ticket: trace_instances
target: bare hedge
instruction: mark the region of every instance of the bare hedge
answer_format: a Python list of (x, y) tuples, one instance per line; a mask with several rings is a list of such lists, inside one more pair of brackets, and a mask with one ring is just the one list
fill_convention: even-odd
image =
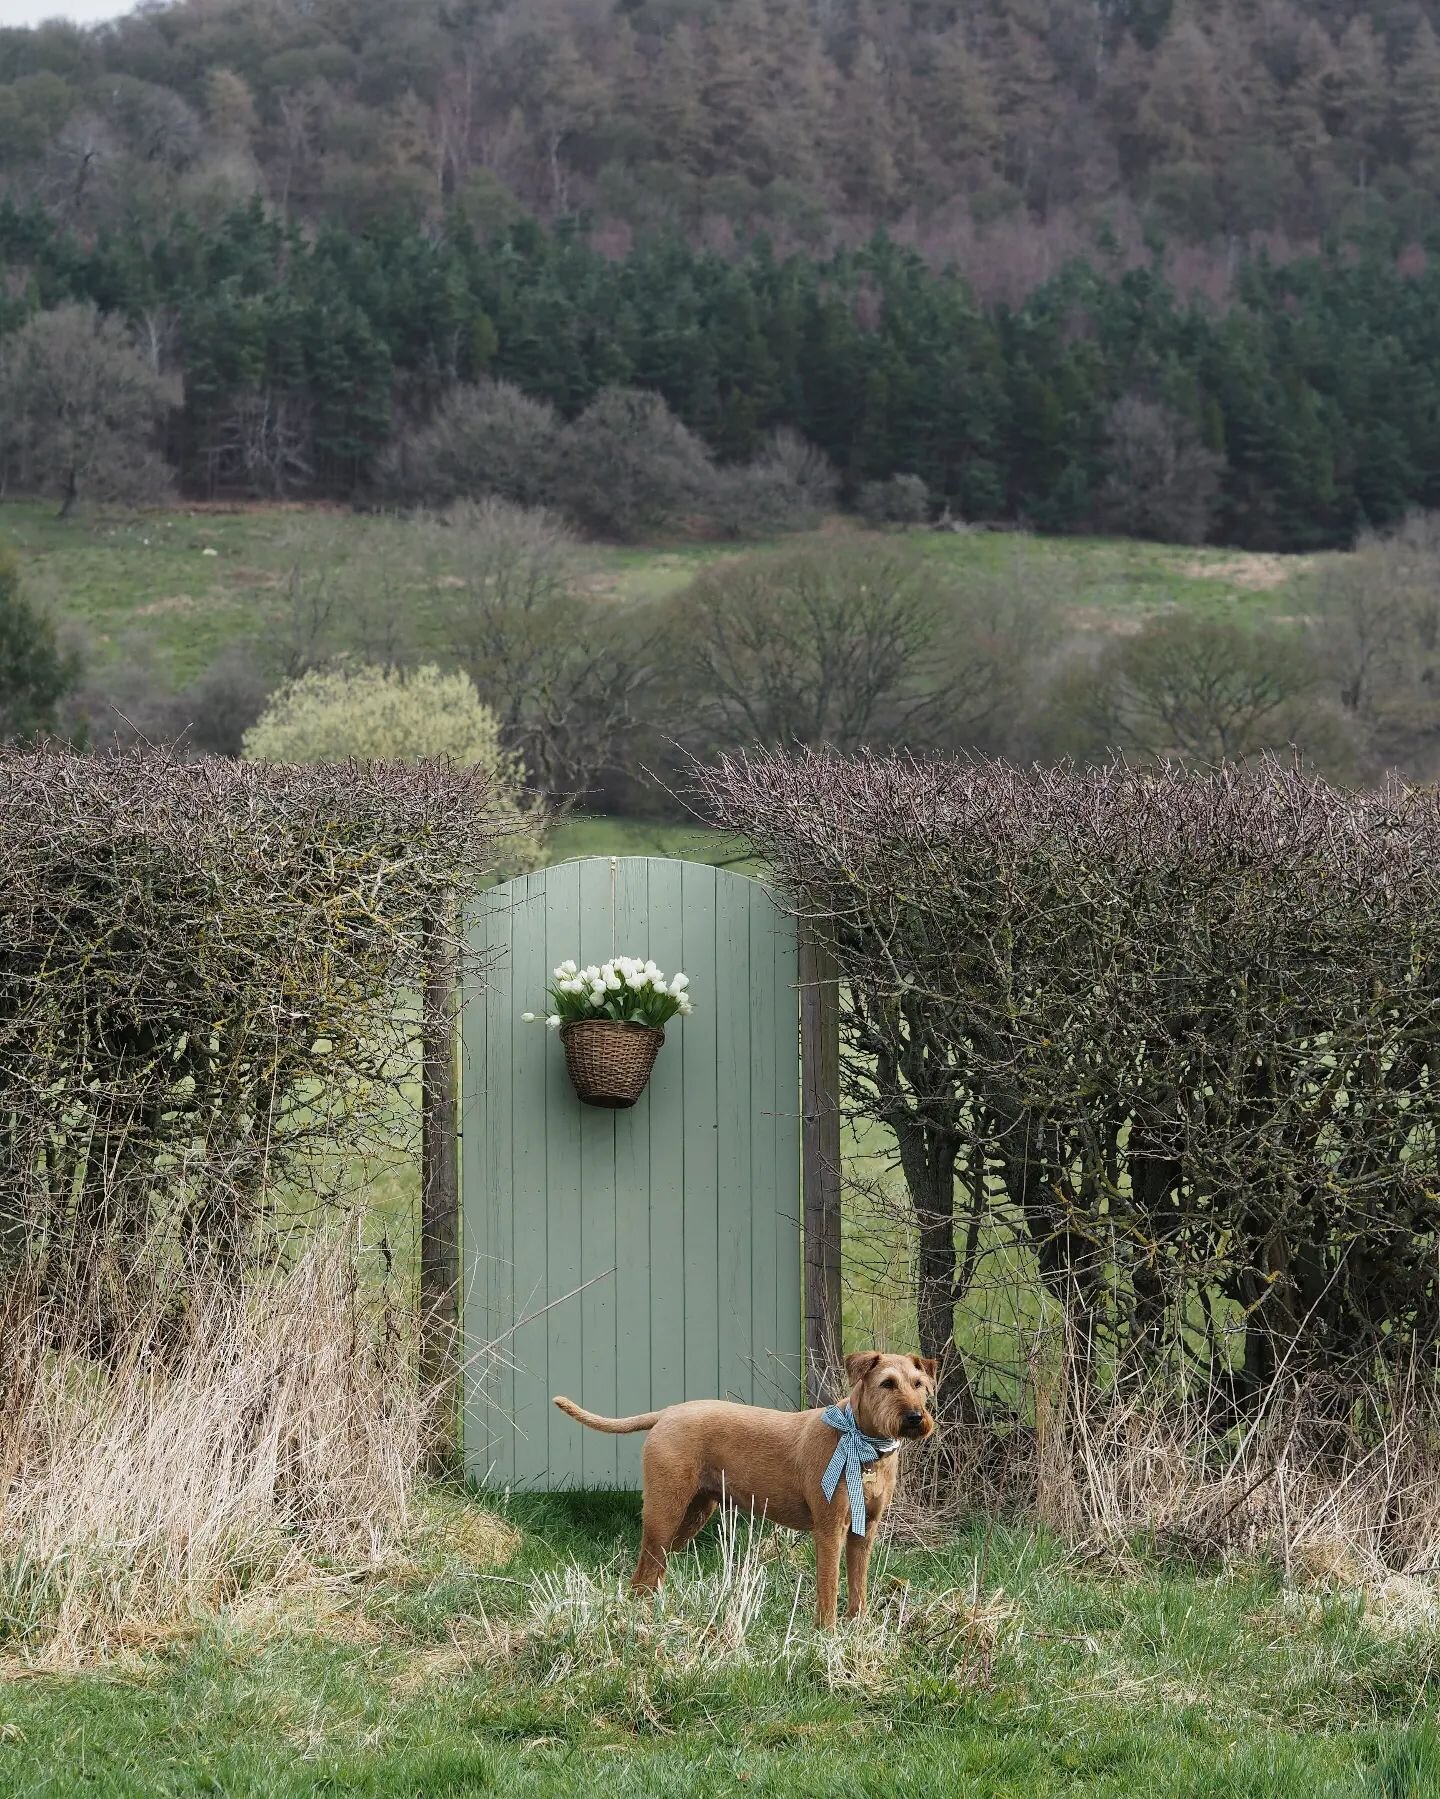
[(1019, 1390), (1014, 1371), (954, 1346), (955, 1309), (979, 1304), (987, 1280), (1022, 1269), (1038, 1304), (1061, 1315), (1080, 1379), (1094, 1391), (1170, 1369), (1200, 1381), (1223, 1417), (1291, 1377), (1343, 1396), (1351, 1382), (1434, 1349), (1440, 1320), (1440, 795), (1425, 788), (1343, 793), (1274, 762), (1202, 776), (1169, 769), (1019, 770), (998, 764), (810, 754), (729, 757), (697, 777), (712, 816), (749, 837), (774, 868), (796, 912), (833, 933), (844, 978), (845, 1087), (851, 1107), (892, 1127), (915, 1216), (921, 1349), (947, 1359), (949, 1403), (973, 1414)]
[(396, 1005), (397, 990), (419, 988), (425, 956), (446, 926), (452, 894), (491, 867), (497, 831), (488, 774), (429, 765), (289, 768), (138, 753), (99, 758), (47, 751), (0, 755), (0, 1208), (0, 1273), (24, 1259), (28, 1276), (89, 1306), (102, 1332), (130, 1282), (152, 1263), (158, 1241), (210, 1276), (239, 1273), (258, 1249), (266, 1205), (282, 1185), (320, 1191), (340, 1160), (388, 1129), (398, 1085), (413, 1067), (414, 1017)]

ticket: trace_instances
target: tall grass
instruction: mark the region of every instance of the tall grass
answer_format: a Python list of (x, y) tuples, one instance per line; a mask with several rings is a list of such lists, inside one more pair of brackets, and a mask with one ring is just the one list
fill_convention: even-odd
[(355, 1237), (349, 1232), (314, 1242), (289, 1271), (255, 1282), (242, 1295), (202, 1286), (190, 1299), (180, 1331), (146, 1331), (141, 1319), (102, 1361), (76, 1346), (54, 1319), (12, 1297), (0, 1345), (0, 1647), (51, 1667), (78, 1661), (188, 1625), (241, 1593), (280, 1587), (317, 1569), (373, 1566), (404, 1536), (425, 1421), (410, 1332), (397, 1310), (357, 1278)]

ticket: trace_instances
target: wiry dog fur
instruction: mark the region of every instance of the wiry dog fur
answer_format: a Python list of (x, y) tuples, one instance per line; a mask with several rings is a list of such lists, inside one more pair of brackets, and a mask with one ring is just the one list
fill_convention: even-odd
[[(868, 1565), (876, 1528), (896, 1489), (898, 1451), (865, 1466), (866, 1534), (852, 1534), (845, 1478), (826, 1501), (820, 1481), (835, 1451), (838, 1436), (819, 1410), (786, 1412), (721, 1401), (689, 1401), (644, 1414), (612, 1420), (586, 1411), (567, 1398), (556, 1397), (554, 1404), (587, 1427), (609, 1433), (650, 1432), (642, 1457), (644, 1495), (641, 1554), (631, 1585), (637, 1591), (654, 1591), (663, 1580), (668, 1554), (687, 1545), (707, 1522), (721, 1499), (795, 1530), (814, 1534), (817, 1559), (817, 1621), (823, 1628), (835, 1624), (842, 1546), (847, 1569), (847, 1617), (864, 1610)], [(935, 1428), (930, 1413), (936, 1367), (932, 1359), (867, 1351), (846, 1357), (850, 1407), (861, 1431), (879, 1438), (922, 1439)]]

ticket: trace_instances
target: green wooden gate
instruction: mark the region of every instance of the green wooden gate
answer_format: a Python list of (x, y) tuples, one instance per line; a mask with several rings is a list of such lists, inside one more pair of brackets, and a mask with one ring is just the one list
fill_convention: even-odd
[[(800, 1085), (796, 930), (757, 880), (706, 865), (651, 858), (589, 858), (516, 879), (480, 897), (470, 926), (485, 985), (467, 996), (462, 1019), (462, 1156), (466, 1469), (490, 1485), (532, 1488), (638, 1486), (641, 1439), (588, 1432), (553, 1409), (551, 1395), (563, 1392), (599, 1413), (629, 1414), (687, 1398), (725, 1396), (781, 1407), (800, 1403), (802, 1348)], [(543, 1010), (551, 969), (566, 957), (597, 963), (617, 952), (653, 956), (663, 969), (690, 974), (696, 1012), (670, 1026), (647, 1092), (631, 1111), (610, 1112), (581, 1105), (570, 1086), (557, 1036), (520, 1015)]]

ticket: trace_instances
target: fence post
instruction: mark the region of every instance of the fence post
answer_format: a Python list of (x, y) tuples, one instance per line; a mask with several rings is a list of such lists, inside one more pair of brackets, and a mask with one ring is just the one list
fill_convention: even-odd
[(426, 950), (422, 1011), (422, 1123), (419, 1302), (420, 1316), (419, 1373), (423, 1392), (433, 1397), (428, 1464), (431, 1473), (443, 1472), (453, 1460), (458, 1383), (459, 1216), (457, 1059), (455, 1029), (458, 970), (455, 946), (448, 919), (441, 917), (432, 925)]
[(799, 949), (801, 1009), (803, 1231), (805, 1276), (805, 1389), (809, 1406), (827, 1402), (829, 1377), (839, 1365), (841, 1350), (841, 1265), (838, 968), (829, 942), (810, 925), (802, 922)]

